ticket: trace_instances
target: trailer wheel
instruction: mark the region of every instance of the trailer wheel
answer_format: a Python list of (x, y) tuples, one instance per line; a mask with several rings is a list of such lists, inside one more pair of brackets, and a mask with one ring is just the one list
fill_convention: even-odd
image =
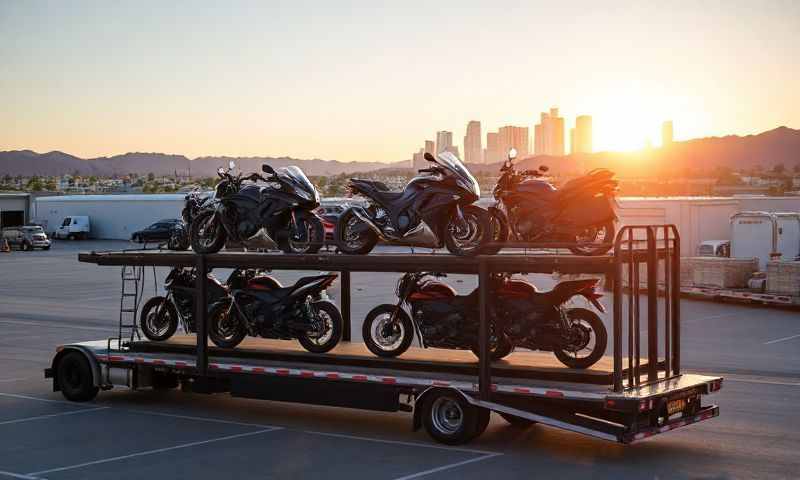
[(422, 408), (422, 416), (423, 424), (428, 434), (438, 442), (450, 445), (457, 445), (467, 443), (482, 433), (486, 428), (489, 422), (489, 411), (472, 405), (459, 394), (451, 391), (444, 390), (440, 391), (433, 391), (426, 395)]
[(531, 420), (506, 413), (498, 412), (501, 417), (512, 427), (522, 429), (527, 428), (537, 423), (536, 421)]
[(70, 401), (83, 402), (91, 400), (97, 396), (99, 388), (94, 385), (92, 368), (84, 355), (79, 352), (69, 352), (59, 362), (57, 368), (57, 380), (59, 388), (64, 396)]

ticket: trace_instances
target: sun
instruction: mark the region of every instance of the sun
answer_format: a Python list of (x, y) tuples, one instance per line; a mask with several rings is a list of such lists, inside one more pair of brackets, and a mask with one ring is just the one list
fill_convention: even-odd
[(631, 88), (609, 92), (603, 96), (593, 113), (593, 135), (594, 151), (629, 151), (638, 150), (649, 146), (658, 147), (661, 143), (661, 126), (664, 121), (671, 119), (669, 106), (664, 105), (665, 99), (655, 95), (648, 95), (635, 86)]

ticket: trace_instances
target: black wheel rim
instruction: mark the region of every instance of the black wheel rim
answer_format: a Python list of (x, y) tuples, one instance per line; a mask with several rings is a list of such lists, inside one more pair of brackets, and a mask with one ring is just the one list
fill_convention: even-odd
[(214, 219), (214, 215), (210, 215), (203, 219), (198, 230), (198, 242), (202, 248), (210, 248), (215, 242), (218, 232), (218, 226)]
[(583, 360), (592, 355), (597, 344), (597, 338), (596, 333), (589, 322), (584, 319), (577, 318), (571, 320), (571, 331), (569, 334), (570, 339), (567, 347), (563, 349), (563, 352), (576, 360)]
[(403, 322), (397, 321), (391, 322), (392, 312), (383, 312), (373, 320), (370, 330), (370, 340), (380, 349), (386, 351), (392, 351), (396, 349), (401, 345), (406, 334)]
[(483, 233), (480, 220), (474, 213), (464, 213), (464, 221), (454, 218), (450, 223), (449, 232), (456, 246), (463, 251), (472, 251), (480, 246), (481, 237)]
[(342, 234), (342, 239), (347, 247), (352, 250), (357, 250), (364, 247), (367, 243), (368, 239), (360, 234), (353, 231), (358, 224), (362, 222), (355, 215), (351, 215), (346, 220)]
[(322, 346), (330, 342), (333, 336), (334, 328), (334, 319), (326, 310), (313, 307), (314, 318), (312, 324), (314, 327), (312, 331), (308, 332), (307, 339), (312, 343), (318, 346)]
[(150, 311), (146, 317), (145, 324), (149, 332), (153, 335), (157, 337), (164, 335), (167, 331), (171, 322), (171, 314), (166, 306), (162, 303), (156, 307), (156, 309)]

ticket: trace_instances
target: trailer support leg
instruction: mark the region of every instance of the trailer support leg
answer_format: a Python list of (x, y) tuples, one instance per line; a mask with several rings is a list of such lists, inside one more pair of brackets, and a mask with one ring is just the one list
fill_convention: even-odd
[(196, 367), (199, 375), (204, 376), (207, 374), (208, 362), (207, 339), (208, 335), (207, 308), (207, 265), (205, 255), (201, 254), (197, 256), (196, 269), (196, 285), (195, 308), (196, 338), (197, 343), (196, 350)]
[(489, 401), (491, 393), (491, 361), (489, 349), (489, 329), (488, 306), (488, 291), (490, 283), (488, 266), (485, 259), (481, 259), (479, 265), (479, 325), (478, 340), (480, 357), (479, 360), (479, 395), (481, 400)]
[(343, 320), (343, 324), (342, 341), (351, 341), (351, 271), (340, 271), (341, 279), (341, 284), (340, 307)]

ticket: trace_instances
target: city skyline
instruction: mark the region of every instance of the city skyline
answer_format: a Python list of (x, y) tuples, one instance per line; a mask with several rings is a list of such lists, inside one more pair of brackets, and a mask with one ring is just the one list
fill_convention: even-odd
[(782, 125), (800, 127), (800, 90), (793, 86), (800, 73), (795, 51), (800, 3), (786, 2), (665, 5), (578, 1), (555, 5), (464, 2), (381, 4), (354, 2), (287, 4), (197, 1), (190, 4), (166, 4), (156, 1), (111, 3), (87, 1), (46, 4), (10, 0), (0, 5), (0, 53), (4, 61), (4, 75), (0, 77), (0, 150), (64, 151), (91, 158), (135, 151), (177, 152), (195, 157), (217, 155), (248, 156), (265, 155), (392, 162), (407, 159), (419, 140), (448, 125), (460, 141), (470, 120), (480, 120), (483, 134), (507, 125), (535, 127), (533, 114), (557, 104), (566, 119), (585, 113), (593, 116), (593, 151), (628, 151), (659, 143), (663, 119), (674, 121), (674, 141), (712, 136), (752, 134)]

